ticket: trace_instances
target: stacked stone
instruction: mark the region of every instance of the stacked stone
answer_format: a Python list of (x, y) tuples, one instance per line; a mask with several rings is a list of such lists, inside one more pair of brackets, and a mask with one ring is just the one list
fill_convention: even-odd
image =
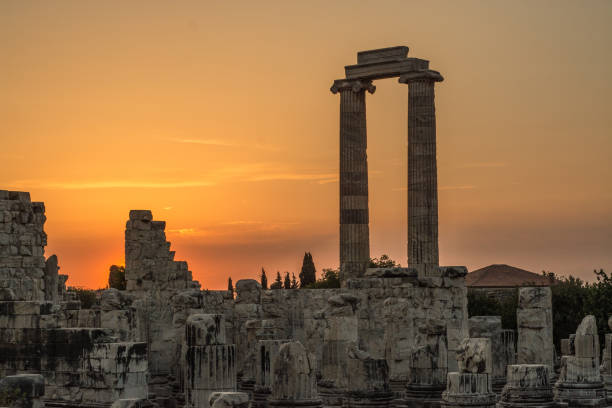
[(426, 276), (437, 274), (439, 265), (438, 232), (437, 170), (436, 151), (436, 121), (434, 95), (434, 83), (444, 80), (438, 72), (430, 70), (422, 70), (413, 73), (402, 75), (398, 82), (408, 84), (409, 91), (408, 112), (408, 259), (408, 266), (418, 269), (419, 273)]
[[(501, 336), (503, 348), (503, 356), (502, 358), (506, 365), (512, 365), (516, 364), (516, 352), (515, 331), (510, 329), (502, 329)], [(506, 370), (504, 367), (504, 379), (506, 374)]]
[(308, 353), (302, 344), (296, 340), (282, 345), (274, 362), (274, 370), (272, 376), (272, 393), (269, 400), (269, 406), (274, 407), (287, 408), (302, 407), (307, 408), (311, 407), (316, 408), (321, 407), (322, 405), (317, 393), (316, 373), (314, 357)]
[(371, 81), (349, 80), (336, 80), (331, 88), (333, 94), (340, 92), (341, 97), (340, 106), (340, 277), (341, 281), (350, 278), (354, 278), (363, 276), (369, 263), (370, 250), (369, 245), (368, 173), (367, 160), (367, 136), (365, 91), (372, 93), (376, 90)]
[(42, 399), (45, 392), (45, 386), (43, 377), (39, 374), (20, 374), (22, 375), (8, 376), (0, 379), (0, 404), (5, 403), (10, 407), (23, 408), (43, 408), (45, 405)]
[(388, 408), (394, 396), (389, 387), (389, 372), (387, 363), (385, 359), (374, 359), (368, 353), (354, 348), (349, 351), (347, 363), (348, 375), (348, 381), (346, 402), (346, 406), (350, 408)]
[(41, 360), (41, 371), (47, 384), (45, 396), (45, 400), (59, 402), (78, 401), (84, 404), (108, 404), (120, 398), (146, 398), (148, 393), (147, 381), (148, 373), (146, 343), (133, 343), (117, 342), (111, 329), (68, 328), (66, 329), (50, 329), (45, 332), (45, 342)]
[(209, 408), (209, 398), (213, 392), (229, 392), (236, 391), (235, 346), (231, 344), (226, 344), (224, 319), (222, 315), (214, 314), (195, 314), (190, 316), (186, 322), (184, 352), (184, 382), (186, 407), (191, 408)]
[(553, 374), (554, 360), (553, 329), (552, 324), (552, 302), (551, 291), (549, 287), (524, 287), (519, 289), (519, 303), (517, 311), (518, 341), (517, 339), (517, 360), (518, 364), (546, 364), (549, 368), (549, 372)]
[(492, 358), (492, 372), (490, 373), (492, 377), (493, 390), (499, 395), (505, 383), (506, 367), (509, 363), (507, 359), (507, 353), (506, 349), (507, 345), (503, 342), (502, 333), (502, 325), (500, 316), (474, 316), (469, 318), (469, 336), (472, 338), (487, 338), (491, 340)]
[(443, 393), (441, 406), (447, 408), (456, 407), (495, 408), (496, 397), (492, 387), (493, 360), (491, 348), (492, 342), (490, 338), (466, 338), (462, 342), (457, 352), (458, 372), (448, 372), (447, 387)]
[(44, 248), (47, 243), (47, 237), (43, 227), (46, 220), (44, 202), (31, 202), (29, 192), (23, 192), (0, 190), (0, 294), (2, 299), (9, 300), (45, 301), (45, 267)]
[(279, 351), (282, 344), (286, 343), (291, 340), (259, 340), (256, 352), (256, 380), (253, 395), (253, 408), (268, 408), (268, 399), (271, 393), (272, 377), (274, 370), (274, 364)]
[(521, 408), (525, 407), (544, 408), (552, 408), (568, 406), (564, 404), (559, 404), (553, 400), (553, 394), (552, 385), (550, 379), (550, 366), (541, 364), (520, 364), (507, 366), (507, 381), (502, 392), (500, 400), (497, 404), (497, 408)]
[(199, 283), (193, 280), (186, 262), (182, 261), (174, 261), (174, 251), (170, 251), (170, 242), (166, 241), (165, 231), (165, 221), (153, 221), (151, 210), (131, 210), (126, 226), (125, 237), (125, 273), (127, 290), (144, 292), (157, 291), (183, 290), (191, 288), (199, 288)]
[(578, 328), (574, 340), (574, 354), (561, 356), (561, 368), (558, 380), (555, 385), (554, 393), (556, 401), (566, 403), (572, 407), (601, 407), (606, 406), (606, 394), (602, 380), (599, 364), (600, 356), (599, 339), (595, 316), (589, 315), (584, 318)]
[(409, 365), (410, 352), (414, 345), (413, 310), (413, 305), (409, 298), (391, 297), (384, 300), (385, 332), (384, 342), (385, 344), (385, 358), (389, 366), (389, 378), (390, 387), (396, 398), (403, 398), (405, 388), (410, 370)]
[[(612, 406), (612, 333), (606, 333), (605, 336), (605, 343), (603, 352), (602, 365), (602, 377), (606, 391), (607, 399), (607, 403)], [(608, 325), (611, 331), (612, 329), (612, 316), (610, 316), (608, 320)]]
[(323, 334), (321, 370), (321, 379), (319, 383), (319, 392), (325, 406), (342, 406), (348, 386), (348, 351), (357, 345), (359, 340), (358, 333), (358, 321), (356, 313), (359, 298), (348, 294), (341, 294), (329, 297), (327, 308), (323, 311), (327, 324)]
[(415, 346), (411, 353), (409, 363), (410, 369), (408, 382), (406, 386), (405, 397), (406, 406), (411, 408), (424, 406), (429, 407), (439, 406), (442, 396), (442, 392), (445, 390), (448, 370), (448, 349), (446, 320), (425, 317), (415, 320)]

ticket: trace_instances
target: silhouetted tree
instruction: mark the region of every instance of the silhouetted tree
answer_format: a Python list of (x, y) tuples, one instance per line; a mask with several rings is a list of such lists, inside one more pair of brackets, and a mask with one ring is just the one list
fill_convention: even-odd
[(285, 274), (284, 283), (284, 289), (291, 289), (291, 281), (290, 276), (288, 270)]
[(268, 283), (266, 273), (263, 267), (262, 266), (261, 272), (260, 281), (262, 289), (266, 290), (267, 288), (268, 290)]
[(232, 279), (230, 276), (228, 279), (228, 291), (232, 292), (233, 294), (234, 290)]
[(294, 273), (292, 273), (291, 285), (291, 289), (295, 289), (299, 288), (299, 285), (297, 281)]
[(390, 268), (397, 267), (401, 266), (401, 265), (390, 258), (387, 254), (383, 254), (378, 258), (370, 258), (370, 260), (369, 267), (374, 268)]
[(108, 282), (109, 288), (114, 288), (120, 290), (125, 290), (126, 288), (125, 270), (124, 266), (111, 265), (109, 269), (109, 275)]
[(277, 275), (275, 281), (270, 287), (270, 289), (282, 289), (282, 286), (283, 282), (279, 271), (277, 271)]
[(306, 252), (303, 259), (303, 263), (301, 271), (299, 275), (300, 281), (300, 287), (304, 287), (313, 283), (315, 283), (316, 279), (316, 270), (311, 253), (310, 252)]
[(319, 289), (340, 288), (339, 271), (334, 269), (322, 269), (322, 278), (306, 286), (301, 286), (301, 288), (310, 289)]

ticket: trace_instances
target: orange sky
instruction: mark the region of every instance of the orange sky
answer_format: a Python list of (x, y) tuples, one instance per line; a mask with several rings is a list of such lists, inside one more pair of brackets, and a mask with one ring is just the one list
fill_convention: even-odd
[[(223, 2), (187, 1), (76, 1), (30, 2), (5, 0), (0, 3), (0, 188), (31, 191), (33, 199), (47, 203), (48, 254), (56, 253), (71, 285), (104, 287), (109, 264), (123, 262), (123, 231), (130, 208), (151, 208), (156, 219), (167, 220), (167, 234), (179, 260), (185, 260), (205, 288), (224, 288), (229, 274), (235, 280), (256, 276), (263, 265), (271, 277), (277, 270), (298, 272), (304, 251), (311, 251), (318, 269), (338, 266), (338, 96), (328, 92), (332, 81), (343, 76), (343, 66), (356, 62), (356, 51), (398, 45), (409, 45), (411, 56), (428, 59), (446, 78), (437, 88), (437, 105), (441, 264), (477, 268), (493, 263), (506, 263), (538, 272), (543, 269), (590, 278), (593, 267), (612, 270), (612, 112), (609, 98), (612, 94), (612, 1), (362, 1), (239, 1)], [(393, 80), (378, 81), (376, 94), (367, 96), (368, 114), (371, 240), (372, 256), (388, 253), (405, 266), (406, 204), (406, 132), (407, 88)]]

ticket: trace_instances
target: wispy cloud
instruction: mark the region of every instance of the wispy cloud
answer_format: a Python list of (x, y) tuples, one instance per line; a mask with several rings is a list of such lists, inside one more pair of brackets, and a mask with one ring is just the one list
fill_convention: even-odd
[(184, 228), (180, 229), (170, 229), (166, 230), (166, 232), (171, 233), (175, 233), (183, 235), (196, 233), (195, 232), (197, 231), (193, 228)]
[(275, 146), (263, 144), (249, 144), (251, 143), (244, 144), (236, 143), (231, 141), (216, 139), (203, 139), (181, 138), (166, 138), (165, 140), (175, 143), (184, 144), (191, 144), (212, 146), (227, 147), (234, 147), (251, 148), (263, 150), (277, 151), (282, 149)]
[(60, 189), (72, 190), (91, 189), (135, 188), (154, 189), (163, 188), (207, 187), (215, 184), (208, 181), (164, 181), (160, 182), (140, 181), (123, 181), (119, 180), (111, 181), (97, 181), (75, 182), (54, 182), (24, 180), (18, 181), (9, 184), (25, 188)]
[(167, 207), (163, 207), (163, 210), (170, 210), (174, 207), (170, 206), (165, 206)]
[(505, 167), (508, 165), (506, 163), (502, 162), (473, 162), (471, 163), (466, 163), (458, 165), (458, 168), (500, 168)]

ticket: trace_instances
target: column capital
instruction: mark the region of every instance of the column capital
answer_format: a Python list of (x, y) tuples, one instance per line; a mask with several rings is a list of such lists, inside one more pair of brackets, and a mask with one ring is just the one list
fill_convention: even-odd
[(340, 91), (351, 90), (357, 93), (366, 90), (373, 95), (376, 89), (371, 80), (358, 80), (338, 79), (340, 80), (335, 80), (330, 90), (334, 95)]
[(399, 77), (399, 83), (408, 83), (421, 81), (434, 82), (440, 82), (444, 79), (438, 71), (426, 69), (422, 69), (404, 74)]

